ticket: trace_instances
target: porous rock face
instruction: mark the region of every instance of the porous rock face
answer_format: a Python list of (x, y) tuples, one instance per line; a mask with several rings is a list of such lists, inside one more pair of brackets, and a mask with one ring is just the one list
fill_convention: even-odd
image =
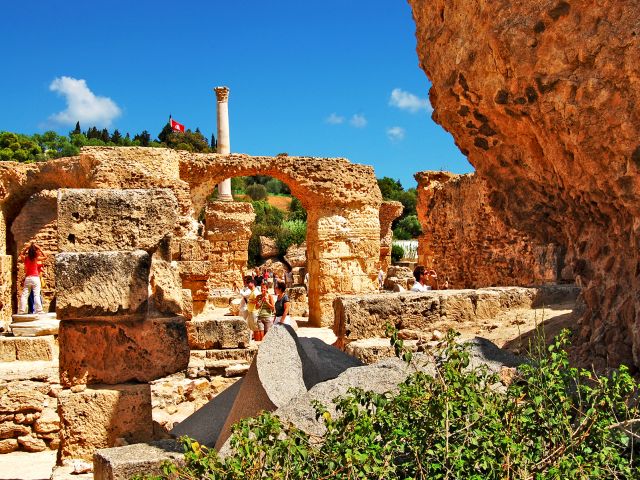
[(425, 171), (414, 174), (418, 184), (417, 213), (423, 232), (418, 245), (418, 263), (436, 269), (441, 287), (446, 280), (449, 288), (480, 288), (490, 286), (527, 286), (554, 282), (559, 280), (564, 252), (554, 244), (542, 244), (524, 233), (506, 225), (488, 204), (485, 183), (475, 174), (457, 175), (446, 172)]
[(480, 1), (462, 0), (409, 0), (415, 21), (420, 64), (433, 84), (430, 94), (434, 120), (453, 134), (456, 143), (488, 185), (490, 203), (510, 224), (543, 241), (567, 245), (567, 261), (572, 267), (577, 281), (585, 286), (586, 313), (580, 321), (583, 359), (589, 358), (599, 366), (630, 363), (640, 367), (640, 325), (637, 318), (640, 311), (638, 246), (640, 206), (637, 195), (640, 183), (640, 15), (636, 0), (594, 3), (583, 0)]

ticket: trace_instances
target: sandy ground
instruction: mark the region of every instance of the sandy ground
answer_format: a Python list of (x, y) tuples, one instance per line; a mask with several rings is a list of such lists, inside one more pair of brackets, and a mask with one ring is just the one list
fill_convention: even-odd
[(49, 479), (56, 460), (56, 452), (49, 450), (37, 453), (19, 452), (13, 452), (9, 454), (0, 455), (0, 480), (18, 479), (25, 480), (47, 480)]

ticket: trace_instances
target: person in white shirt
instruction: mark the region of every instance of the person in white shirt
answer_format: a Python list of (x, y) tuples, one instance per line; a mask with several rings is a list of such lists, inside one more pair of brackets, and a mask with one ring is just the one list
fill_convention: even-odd
[(380, 269), (378, 275), (378, 279), (379, 289), (382, 290), (384, 285), (384, 273), (382, 269)]
[(415, 282), (411, 289), (412, 292), (426, 292), (432, 289), (432, 288), (429, 284), (437, 279), (437, 273), (433, 270), (427, 270), (423, 265), (418, 265), (414, 270), (413, 275), (416, 281)]

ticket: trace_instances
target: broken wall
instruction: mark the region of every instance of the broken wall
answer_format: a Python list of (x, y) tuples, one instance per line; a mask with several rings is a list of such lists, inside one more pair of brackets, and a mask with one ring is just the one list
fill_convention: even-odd
[(417, 213), (423, 232), (419, 239), (418, 250), (418, 263), (433, 268), (437, 271), (441, 286), (448, 277), (449, 288), (479, 288), (491, 286), (524, 286), (557, 282), (562, 268), (562, 250), (555, 243), (544, 244), (528, 235), (506, 225), (489, 204), (486, 188), (483, 181), (475, 174), (459, 175), (442, 172), (425, 171), (414, 174), (418, 184)]

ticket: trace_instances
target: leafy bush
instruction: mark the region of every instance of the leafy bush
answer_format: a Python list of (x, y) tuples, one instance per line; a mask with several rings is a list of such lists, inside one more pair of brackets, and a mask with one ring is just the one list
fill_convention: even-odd
[(392, 262), (397, 262), (404, 258), (405, 253), (403, 248), (399, 245), (393, 244), (392, 247), (391, 256)]
[(307, 213), (302, 204), (296, 197), (292, 197), (291, 202), (289, 208), (289, 212), (287, 216), (287, 220), (301, 220), (306, 222), (307, 218)]
[(271, 194), (277, 195), (282, 193), (284, 184), (279, 180), (274, 178), (271, 178), (265, 185), (266, 190)]
[[(284, 219), (284, 212), (277, 208), (271, 205), (265, 200), (260, 200), (258, 201), (253, 201), (252, 205), (256, 216), (255, 221), (255, 225), (261, 225), (280, 226)], [(246, 188), (251, 188), (251, 186)]]
[(299, 220), (287, 220), (282, 223), (276, 239), (276, 243), (280, 255), (285, 255), (288, 248), (292, 245), (298, 245), (304, 242), (306, 238), (307, 225), (305, 221)]
[(267, 198), (267, 191), (264, 185), (258, 184), (253, 184), (246, 187), (245, 191), (248, 196), (254, 201), (263, 200)]
[[(326, 433), (321, 442), (269, 413), (243, 420), (234, 426), (230, 444), (235, 453), (225, 458), (189, 439), (182, 438), (186, 463), (184, 467), (165, 466), (165, 477), (188, 479), (318, 479), (322, 478), (343, 479), (370, 478), (387, 479), (489, 479), (640, 478), (640, 466), (635, 443), (640, 414), (637, 397), (638, 386), (624, 366), (607, 377), (598, 377), (588, 371), (570, 368), (566, 351), (567, 333), (563, 332), (543, 356), (520, 367), (516, 381), (502, 387), (498, 375), (490, 373), (486, 366), (471, 367), (469, 353), (451, 331), (432, 357), (433, 376), (419, 371), (400, 384), (397, 393), (380, 394), (354, 389), (337, 401), (337, 418), (320, 405), (316, 405), (316, 415), (325, 425)], [(397, 338), (394, 334), (391, 340), (397, 355), (409, 362), (416, 362)]]
[(408, 239), (416, 238), (422, 234), (422, 229), (417, 217), (417, 215), (408, 215), (400, 220), (397, 225), (396, 229), (394, 231), (394, 237), (402, 240), (407, 240), (407, 238), (398, 238), (400, 232), (396, 233), (397, 230), (402, 230), (403, 234), (407, 234), (411, 237)]

